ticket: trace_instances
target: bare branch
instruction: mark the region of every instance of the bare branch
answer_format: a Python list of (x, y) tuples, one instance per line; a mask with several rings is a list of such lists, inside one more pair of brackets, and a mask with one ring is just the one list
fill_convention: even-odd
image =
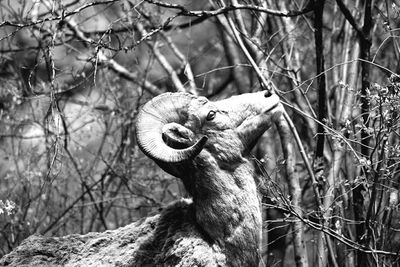
[(164, 2), (151, 0), (143, 0), (149, 3), (166, 8), (175, 9), (179, 10), (179, 15), (187, 16), (202, 17), (207, 17), (216, 16), (221, 14), (225, 14), (231, 11), (243, 9), (241, 10), (248, 10), (266, 13), (270, 15), (285, 17), (293, 17), (305, 14), (313, 10), (311, 5), (306, 5), (305, 9), (299, 10), (294, 10), (284, 11), (274, 10), (258, 6), (252, 5), (245, 5), (241, 4), (233, 5), (226, 6), (215, 10), (202, 10), (194, 11), (186, 9), (184, 6), (176, 4), (172, 4)]
[(149, 81), (147, 80), (138, 80), (139, 75), (130, 71), (120, 64), (113, 59), (109, 58), (101, 51), (99, 51), (97, 55), (98, 62), (96, 63), (101, 64), (102, 64), (112, 70), (123, 78), (133, 82), (141, 86), (150, 93), (155, 96), (162, 93), (162, 91), (156, 86)]
[(181, 62), (184, 69), (184, 73), (188, 79), (189, 87), (188, 91), (195, 95), (199, 95), (198, 94), (196, 90), (196, 84), (194, 79), (194, 75), (192, 69), (188, 60), (173, 42), (170, 37), (165, 34), (166, 33), (161, 32), (162, 37), (163, 37), (175, 55)]
[[(161, 93), (159, 89), (148, 81), (146, 80), (142, 81), (138, 81), (136, 75), (128, 70), (113, 59), (107, 57), (100, 48), (97, 52), (97, 60), (101, 63), (106, 65), (114, 71), (119, 74), (124, 78), (134, 82), (143, 86), (144, 89), (148, 90), (151, 94), (156, 95)], [(66, 23), (70, 29), (74, 32), (79, 39), (88, 43), (99, 45), (99, 42), (97, 42), (91, 38), (86, 36), (79, 28), (77, 24), (74, 19), (66, 20)], [(119, 0), (115, 0), (113, 1), (107, 1), (110, 2), (114, 2)], [(82, 10), (82, 8), (78, 8), (77, 10)], [(56, 11), (56, 14), (60, 13)]]
[(336, 0), (337, 3), (339, 7), (346, 19), (351, 25), (357, 33), (359, 37), (360, 38), (364, 38), (364, 34), (362, 30), (357, 23), (354, 17), (351, 13), (350, 11), (343, 2), (342, 0)]
[[(184, 92), (186, 91), (175, 70), (174, 69), (163, 54), (159, 50), (157, 42), (153, 42), (151, 45), (149, 42), (145, 42), (148, 46), (153, 52), (157, 60), (171, 79), (177, 91)], [(142, 36), (146, 36), (147, 32), (146, 31), (141, 23), (136, 23), (136, 27)]]
[(8, 21), (7, 20), (0, 23), (0, 28), (6, 26), (11, 26), (19, 28), (23, 28), (32, 26), (44, 23), (45, 22), (56, 21), (58, 20), (63, 21), (67, 18), (80, 12), (90, 7), (101, 5), (113, 4), (114, 3), (119, 1), (121, 0), (107, 0), (109, 1), (98, 2), (94, 2), (83, 5), (73, 11), (69, 12), (64, 12), (60, 14), (59, 14), (55, 17), (50, 17), (38, 20), (33, 20), (30, 22), (25, 23)]

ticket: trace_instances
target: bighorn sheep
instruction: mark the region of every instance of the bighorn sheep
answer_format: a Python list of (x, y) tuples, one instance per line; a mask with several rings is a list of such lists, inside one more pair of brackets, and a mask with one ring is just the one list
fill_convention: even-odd
[(182, 93), (166, 93), (156, 97), (144, 105), (138, 116), (136, 127), (137, 142), (142, 151), (168, 173), (180, 178), (193, 201), (179, 201), (165, 209), (160, 215), (154, 216), (116, 230), (55, 238), (33, 236), (27, 239), (22, 245), (0, 260), (0, 265), (14, 266), (46, 264), (68, 266), (254, 266), (258, 266), (261, 225), (261, 213), (256, 184), (253, 177), (254, 167), (248, 158), (251, 149), (259, 138), (280, 115), (282, 108), (278, 97), (266, 91), (245, 94), (214, 102), (209, 101), (205, 98)]
[(282, 108), (276, 95), (272, 95), (266, 91), (240, 95), (216, 102), (212, 102), (203, 97), (197, 97), (187, 94), (178, 93), (172, 94), (168, 93), (158, 96), (144, 106), (139, 115), (137, 122), (137, 136), (139, 147), (163, 169), (167, 172), (182, 179), (186, 189), (193, 198), (194, 220), (200, 232), (219, 247), (226, 257), (226, 265), (231, 266), (257, 266), (259, 259), (258, 249), (261, 229), (261, 214), (256, 185), (253, 176), (254, 168), (247, 158), (251, 149), (259, 138), (270, 126), (274, 118), (279, 115)]

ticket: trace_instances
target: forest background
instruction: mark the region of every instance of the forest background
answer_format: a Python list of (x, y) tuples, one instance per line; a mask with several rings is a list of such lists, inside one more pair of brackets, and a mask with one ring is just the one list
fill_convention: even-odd
[(400, 247), (399, 197), (400, 161), (399, 127), (400, 97), (400, 49), (399, 45), (400, 1), (396, 0), (290, 0), (284, 1), (262, 0), (159, 1), (151, 0), (106, 0), (89, 2), (78, 0), (0, 0), (0, 256), (9, 252), (28, 236), (35, 233), (56, 236), (114, 229), (158, 212), (169, 203), (186, 195), (179, 181), (163, 172), (140, 152), (135, 141), (135, 120), (139, 107), (151, 98), (164, 92), (183, 91), (215, 100), (272, 87), (281, 98), (293, 128), (295, 172), (289, 175), (285, 169), (278, 131), (273, 129), (266, 133), (253, 151), (254, 161), (260, 168), (260, 190), (265, 210), (263, 254), (264, 263), (294, 266), (396, 266)]

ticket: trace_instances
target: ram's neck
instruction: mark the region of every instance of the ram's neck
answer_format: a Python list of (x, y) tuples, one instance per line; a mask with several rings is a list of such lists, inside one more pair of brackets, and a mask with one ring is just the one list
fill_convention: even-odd
[(231, 266), (256, 266), (259, 258), (258, 250), (261, 228), (261, 214), (259, 201), (255, 182), (253, 178), (253, 167), (247, 159), (243, 159), (239, 162), (224, 167), (219, 164), (211, 157), (204, 158), (196, 162), (201, 170), (193, 177), (195, 180), (195, 193), (193, 197), (196, 211), (196, 220), (200, 227), (215, 241), (224, 249)]

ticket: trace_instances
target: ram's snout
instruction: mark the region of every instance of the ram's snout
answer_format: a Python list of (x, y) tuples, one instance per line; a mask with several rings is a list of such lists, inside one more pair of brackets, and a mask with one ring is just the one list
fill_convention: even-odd
[(270, 91), (262, 91), (261, 94), (264, 97), (262, 103), (260, 103), (260, 107), (263, 113), (276, 112), (278, 112), (282, 110), (282, 105), (281, 105), (279, 97), (275, 94)]
[(282, 104), (281, 106), (280, 101), (278, 96), (270, 91), (264, 90), (266, 91), (259, 91), (261, 92), (243, 94), (238, 96), (234, 96), (226, 100), (226, 105), (231, 106), (235, 106), (239, 109), (250, 110), (255, 114), (275, 113), (283, 110)]
[(248, 153), (254, 146), (261, 135), (275, 122), (280, 118), (284, 110), (279, 98), (276, 94), (271, 93), (267, 91), (262, 91), (258, 92), (240, 95), (242, 97), (236, 99), (241, 101), (240, 105), (243, 110), (243, 114), (246, 114), (235, 131), (240, 138), (243, 145), (244, 153)]

